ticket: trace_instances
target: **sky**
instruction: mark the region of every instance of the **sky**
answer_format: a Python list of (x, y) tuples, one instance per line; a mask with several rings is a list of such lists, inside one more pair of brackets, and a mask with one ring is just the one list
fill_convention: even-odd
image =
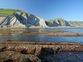
[(79, 21), (83, 21), (83, 0), (0, 0), (0, 8), (6, 8), (19, 9), (27, 12), (35, 15), (38, 16), (45, 18), (46, 20), (50, 19), (59, 18), (65, 18), (63, 19), (67, 20), (71, 21), (69, 20)]

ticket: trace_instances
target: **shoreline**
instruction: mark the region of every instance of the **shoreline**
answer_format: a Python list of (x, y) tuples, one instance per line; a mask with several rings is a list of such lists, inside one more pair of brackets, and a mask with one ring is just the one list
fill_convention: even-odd
[(37, 35), (35, 34), (41, 35), (54, 36), (83, 36), (83, 33), (79, 33), (69, 32), (58, 32), (52, 33), (48, 32), (36, 33), (38, 32), (34, 32), (32, 33), (24, 33), (22, 34), (29, 35)]
[(83, 26), (56, 26), (54, 27), (47, 27), (50, 28), (83, 28)]
[[(0, 35), (13, 35), (13, 34), (21, 34), (21, 35), (47, 35), (47, 36), (83, 36), (83, 33), (79, 33), (79, 32), (66, 32), (66, 31), (62, 31), (62, 30), (61, 31), (60, 30), (49, 31), (49, 32), (32, 32), (27, 29), (27, 32), (26, 29), (18, 29), (17, 27), (16, 29), (9, 29), (8, 27), (7, 29), (0, 29)], [(59, 28), (59, 27), (55, 27), (55, 28)], [(63, 27), (60, 27), (60, 28), (63, 28)], [(67, 26), (66, 28), (68, 28)], [(54, 28), (54, 27), (53, 27)]]
[(26, 33), (20, 32), (11, 32), (7, 33), (2, 33), (4, 34), (0, 33), (0, 35), (4, 36), (7, 35), (17, 35), (15, 34), (24, 35), (38, 35), (51, 36), (83, 36), (83, 33), (79, 33), (71, 32), (53, 32), (55, 33), (51, 32), (30, 32)]
[(52, 28), (83, 28), (83, 26), (49, 26), (47, 27), (38, 27), (28, 28), (16, 27), (8, 27), (0, 28), (1, 29), (39, 29)]

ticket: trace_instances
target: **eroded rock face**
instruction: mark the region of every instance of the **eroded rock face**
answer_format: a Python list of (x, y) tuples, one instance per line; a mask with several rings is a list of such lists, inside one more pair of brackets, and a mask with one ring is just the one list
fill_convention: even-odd
[(44, 19), (39, 17), (33, 16), (35, 15), (25, 13), (23, 12), (18, 12), (20, 13), (15, 13), (12, 15), (8, 16), (3, 20), (0, 22), (0, 26), (3, 27), (10, 27), (15, 28), (13, 27), (26, 28), (33, 27), (34, 25), (34, 28), (38, 26), (38, 27), (42, 27), (43, 28), (47, 27), (47, 26)]

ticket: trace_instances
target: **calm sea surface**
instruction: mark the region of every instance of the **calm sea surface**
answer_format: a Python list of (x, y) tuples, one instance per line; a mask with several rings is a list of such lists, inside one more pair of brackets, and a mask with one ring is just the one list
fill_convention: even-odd
[[(10, 41), (8, 40), (15, 41), (24, 41), (37, 42), (78, 42), (82, 43), (83, 41), (83, 36), (70, 36), (72, 37), (68, 36), (70, 37), (66, 36), (48, 36), (39, 34), (33, 35), (29, 35), (17, 33), (16, 34), (6, 35), (5, 36), (3, 35), (4, 36), (0, 35), (0, 41)], [(60, 31), (75, 32), (83, 33), (83, 28), (54, 28), (56, 29), (52, 28), (47, 28), (49, 29), (31, 29), (27, 30), (27, 29), (24, 31), (29, 32), (50, 32), (58, 30), (57, 31), (59, 30)]]

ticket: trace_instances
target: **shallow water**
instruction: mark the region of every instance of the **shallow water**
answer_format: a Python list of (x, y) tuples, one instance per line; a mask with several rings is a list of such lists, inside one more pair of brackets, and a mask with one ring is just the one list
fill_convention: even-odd
[(54, 62), (52, 61), (57, 62), (83, 62), (83, 52), (78, 52), (80, 53), (76, 52), (62, 52), (60, 53), (59, 53), (55, 55), (48, 58), (49, 62)]
[(0, 41), (10, 41), (8, 40), (15, 41), (26, 41), (39, 42), (78, 42), (82, 43), (83, 41), (83, 36), (79, 36), (73, 37), (75, 36), (70, 37), (66, 36), (52, 36), (38, 35), (27, 35), (17, 34), (13, 34), (15, 35), (2, 36), (0, 36)]
[[(0, 35), (0, 41), (10, 41), (8, 40), (13, 41), (26, 41), (39, 42), (78, 42), (82, 43), (83, 41), (83, 36), (70, 36), (72, 37), (68, 36), (50, 36), (38, 34), (34, 35), (29, 35), (18, 33), (14, 34), (8, 35)], [(61, 28), (49, 28), (47, 29), (31, 29), (27, 30), (27, 29), (24, 31), (29, 32), (48, 32), (58, 30), (66, 31), (71, 32), (78, 32), (83, 33), (83, 29), (81, 28), (63, 28), (65, 29)]]
[(42, 30), (41, 28), (40, 31), (48, 32), (52, 31), (59, 30), (70, 32), (76, 32), (83, 33), (83, 28), (49, 28)]

